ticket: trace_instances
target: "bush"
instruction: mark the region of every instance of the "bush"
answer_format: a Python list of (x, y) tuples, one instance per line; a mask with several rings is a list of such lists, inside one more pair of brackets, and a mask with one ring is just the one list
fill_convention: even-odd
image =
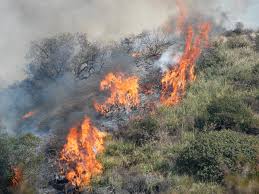
[[(11, 180), (13, 175), (13, 168), (17, 168), (21, 169), (23, 178), (22, 176), (23, 183), (25, 182), (29, 184), (31, 189), (34, 183), (34, 179), (36, 174), (35, 170), (38, 168), (40, 159), (36, 151), (36, 147), (38, 146), (39, 142), (38, 138), (30, 134), (23, 135), (18, 137), (11, 137), (6, 134), (0, 134), (0, 156), (1, 154), (0, 162), (0, 192), (6, 193), (10, 193)], [(19, 193), (25, 193), (24, 191)], [(14, 189), (19, 189), (18, 187)], [(25, 188), (28, 189), (30, 188)]]
[(246, 37), (242, 36), (232, 36), (234, 37), (229, 37), (227, 42), (227, 46), (232, 49), (239, 48), (243, 48), (252, 46), (251, 42), (249, 42), (249, 41)]
[(259, 34), (257, 34), (255, 40), (256, 48), (255, 48), (258, 53), (259, 51)]
[(205, 182), (196, 182), (192, 177), (188, 176), (180, 176), (174, 175), (172, 178), (172, 189), (170, 193), (177, 193), (186, 194), (184, 193), (193, 194), (220, 194), (225, 193), (224, 190), (224, 188), (220, 185), (215, 183)]
[(0, 156), (1, 154), (0, 161), (0, 193), (6, 193), (7, 191), (7, 187), (9, 186), (12, 174), (11, 166), (9, 162), (9, 155), (10, 149), (8, 146), (8, 142), (6, 137), (5, 139), (2, 135), (0, 138)]
[(250, 89), (252, 87), (258, 87), (259, 83), (259, 63), (250, 68), (248, 68), (244, 70), (238, 72), (234, 74), (233, 79), (235, 85), (241, 87)]
[(130, 170), (120, 169), (115, 171), (113, 170), (106, 173), (106, 174), (101, 177), (100, 176), (101, 180), (97, 180), (95, 179), (93, 183), (93, 190), (95, 194), (112, 193), (118, 193), (133, 194), (137, 193), (154, 194), (162, 193), (168, 191), (170, 188), (170, 180), (161, 176), (154, 174), (143, 174), (134, 170)]
[[(214, 46), (216, 47), (209, 48), (205, 51), (202, 54), (198, 61), (197, 66), (197, 70), (198, 72), (206, 70), (209, 68), (214, 68), (215, 70), (218, 68), (225, 66), (228, 62), (226, 56), (225, 57), (223, 50), (224, 52), (223, 47), (219, 46)], [(207, 75), (210, 72), (206, 72)]]
[(134, 143), (139, 146), (144, 144), (148, 141), (156, 139), (156, 132), (158, 131), (159, 127), (158, 122), (153, 118), (149, 116), (149, 117), (135, 121), (132, 121), (129, 125), (125, 130), (121, 130), (118, 135), (127, 141)]
[(202, 128), (207, 127), (214, 130), (230, 129), (249, 133), (249, 130), (253, 127), (255, 120), (252, 112), (250, 108), (244, 103), (242, 99), (231, 95), (224, 96), (213, 99), (209, 105), (207, 107), (207, 111), (206, 115), (202, 118), (197, 118), (196, 122), (196, 126), (201, 129)]
[(207, 181), (214, 181), (221, 182), (223, 179), (225, 170), (232, 172), (237, 172), (239, 171), (238, 167), (240, 163), (248, 163), (255, 167), (257, 153), (256, 148), (258, 145), (258, 139), (255, 137), (246, 135), (231, 131), (223, 131), (217, 132), (213, 131), (205, 133), (199, 134), (196, 137), (186, 148), (181, 151), (177, 159), (176, 164), (176, 168), (180, 173), (192, 175), (196, 178), (200, 180)]

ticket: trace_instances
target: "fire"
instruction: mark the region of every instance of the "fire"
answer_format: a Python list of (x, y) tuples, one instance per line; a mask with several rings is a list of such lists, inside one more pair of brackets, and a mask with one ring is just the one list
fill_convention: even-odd
[(32, 117), (36, 114), (36, 111), (31, 111), (27, 113), (22, 116), (22, 119), (25, 120)]
[(14, 167), (12, 168), (13, 172), (13, 176), (11, 182), (12, 187), (16, 187), (21, 183), (22, 179), (22, 173), (21, 169), (17, 167)]
[(134, 58), (138, 58), (142, 56), (142, 53), (140, 52), (135, 52), (131, 53), (131, 56)]
[(178, 32), (182, 32), (184, 28), (184, 26), (187, 16), (187, 10), (185, 5), (182, 0), (176, 0), (176, 4), (178, 8), (179, 12), (179, 17), (178, 15), (176, 27)]
[[(186, 89), (187, 81), (192, 81), (196, 79), (195, 70), (195, 63), (201, 53), (203, 47), (208, 45), (209, 38), (209, 34), (211, 27), (209, 23), (203, 23), (195, 29), (191, 26), (188, 27), (187, 32), (185, 45), (185, 49), (178, 64), (167, 71), (164, 75), (161, 81), (162, 83), (162, 87), (161, 100), (162, 104), (168, 106), (173, 105), (179, 102), (184, 94)], [(178, 26), (177, 24), (179, 30), (184, 30), (184, 24), (186, 17), (187, 12), (184, 5), (181, 0), (177, 0), (177, 4), (180, 11), (180, 15), (178, 19)]]
[(103, 167), (101, 163), (97, 159), (97, 154), (104, 152), (104, 140), (106, 136), (106, 133), (100, 131), (95, 127), (92, 124), (89, 118), (87, 116), (80, 126), (71, 128), (69, 133), (67, 137), (67, 142), (64, 146), (61, 152), (60, 159), (61, 168), (65, 175), (68, 181), (69, 181), (74, 185), (80, 187), (88, 186), (90, 183), (92, 177), (98, 175), (102, 173)]
[(120, 106), (124, 106), (127, 108), (131, 108), (136, 106), (140, 103), (138, 89), (139, 91), (138, 77), (134, 76), (126, 77), (124, 74), (120, 73), (116, 74), (110, 73), (106, 75), (106, 77), (101, 81), (100, 86), (100, 90), (102, 91), (108, 89), (110, 90), (110, 97), (102, 104), (94, 103), (95, 109), (99, 112), (103, 114), (104, 114), (111, 109), (110, 108), (114, 105)]

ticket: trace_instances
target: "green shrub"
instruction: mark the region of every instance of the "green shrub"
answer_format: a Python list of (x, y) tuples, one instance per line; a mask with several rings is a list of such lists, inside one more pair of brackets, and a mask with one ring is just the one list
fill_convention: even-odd
[(234, 37), (229, 37), (227, 41), (227, 46), (232, 49), (237, 48), (242, 48), (249, 47), (251, 46), (251, 42), (249, 42), (249, 41), (246, 37), (242, 36), (232, 36)]
[[(240, 169), (241, 169), (239, 173), (227, 173), (225, 176), (224, 180), (224, 184), (228, 193), (242, 194), (245, 193), (254, 193), (254, 194), (259, 192), (259, 168), (254, 169), (253, 166), (250, 166), (246, 164), (244, 164), (242, 165), (244, 166), (240, 165)], [(257, 157), (257, 165), (259, 161), (259, 157)]]
[[(209, 48), (205, 51), (202, 54), (198, 61), (197, 66), (197, 70), (198, 72), (206, 70), (209, 68), (213, 68), (210, 70), (217, 70), (217, 69), (227, 65), (228, 62), (225, 54), (224, 53), (224, 47), (220, 46), (214, 46), (216, 47)], [(210, 72), (206, 72), (207, 75)]]
[(256, 51), (259, 52), (259, 34), (257, 34), (255, 40), (256, 47)]
[(198, 118), (196, 121), (196, 125), (198, 128), (202, 128), (206, 126), (210, 128), (211, 129), (217, 130), (226, 129), (230, 129), (238, 131), (247, 132), (253, 127), (254, 121), (254, 117), (252, 112), (250, 108), (244, 103), (242, 99), (233, 95), (229, 94), (218, 98), (213, 99), (209, 105), (207, 107), (207, 115), (206, 115), (202, 118)]
[(9, 146), (9, 142), (7, 138), (3, 135), (1, 136), (0, 137), (0, 156), (1, 154), (0, 161), (0, 193), (6, 193), (7, 191), (7, 187), (9, 186), (12, 174), (12, 171), (9, 156), (9, 152), (11, 151)]
[(184, 149), (180, 153), (177, 159), (176, 164), (176, 168), (180, 173), (192, 175), (196, 178), (200, 180), (207, 181), (215, 181), (220, 182), (223, 180), (225, 171), (227, 170), (231, 172), (238, 172), (239, 163), (248, 163), (255, 166), (257, 153), (256, 148), (258, 145), (258, 139), (255, 137), (246, 135), (231, 131), (227, 131), (223, 130), (218, 132), (214, 131), (203, 133), (198, 134), (194, 140)]
[(39, 144), (39, 138), (38, 138), (31, 134), (22, 135), (17, 137), (12, 137), (6, 134), (0, 134), (0, 156), (1, 154), (0, 161), (0, 192), (6, 193), (10, 193), (10, 181), (13, 175), (13, 171), (12, 168), (17, 167), (21, 169), (23, 177), (23, 181), (26, 181), (32, 188), (32, 184), (34, 184), (34, 179), (36, 174), (37, 174), (36, 170), (39, 166), (41, 159), (36, 151), (36, 149)]
[(224, 188), (220, 185), (215, 183), (205, 182), (199, 182), (195, 181), (192, 177), (188, 176), (182, 176), (174, 175), (172, 178), (172, 188), (171, 193), (178, 194), (201, 194), (220, 194), (224, 193)]
[(95, 179), (93, 183), (93, 189), (94, 193), (102, 194), (111, 193), (111, 190), (113, 191), (112, 193), (120, 193), (131, 194), (140, 193), (151, 194), (166, 193), (170, 188), (170, 180), (161, 176), (154, 174), (143, 174), (135, 170), (132, 170), (120, 169), (115, 171), (113, 170), (108, 172), (103, 176), (99, 178), (102, 180), (99, 180)]
[(134, 143), (139, 146), (144, 144), (148, 141), (153, 140), (157, 138), (157, 132), (159, 128), (159, 125), (157, 121), (153, 118), (149, 116), (149, 117), (135, 121), (130, 122), (127, 128), (123, 130), (123, 129), (119, 132), (118, 136), (122, 137), (125, 140)]
[(240, 88), (240, 87), (250, 89), (254, 87), (258, 87), (259, 83), (259, 63), (253, 66), (254, 67), (244, 69), (237, 72), (231, 77), (229, 78), (233, 79), (234, 84)]

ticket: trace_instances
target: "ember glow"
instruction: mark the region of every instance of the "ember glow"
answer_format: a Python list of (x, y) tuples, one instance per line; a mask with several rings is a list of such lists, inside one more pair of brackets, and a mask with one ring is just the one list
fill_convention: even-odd
[(176, 27), (178, 32), (183, 32), (184, 27), (186, 19), (187, 19), (187, 10), (185, 5), (182, 0), (176, 0), (176, 4), (179, 10), (179, 14), (177, 20), (177, 25)]
[(25, 120), (32, 117), (36, 114), (36, 111), (31, 111), (22, 116), (22, 119)]
[(13, 176), (11, 181), (11, 185), (12, 187), (16, 187), (21, 183), (22, 179), (22, 173), (21, 169), (17, 167), (14, 167), (12, 168), (13, 172)]
[(69, 181), (74, 185), (80, 187), (89, 186), (92, 177), (102, 174), (103, 167), (101, 163), (97, 159), (97, 154), (104, 152), (104, 140), (106, 136), (106, 133), (100, 131), (95, 127), (91, 124), (90, 119), (86, 117), (80, 126), (71, 128), (69, 133), (67, 137), (67, 142), (64, 146), (61, 152), (60, 161), (61, 168), (67, 179)]
[[(167, 71), (163, 76), (161, 82), (162, 84), (161, 103), (167, 106), (173, 105), (178, 103), (181, 99), (185, 92), (188, 81), (194, 81), (196, 77), (195, 72), (195, 65), (196, 61), (200, 55), (203, 47), (208, 46), (209, 37), (209, 33), (211, 29), (210, 23), (202, 23), (195, 28), (190, 25), (187, 29), (186, 36), (185, 44), (185, 48), (183, 54), (180, 59), (179, 63)], [(182, 2), (178, 0), (177, 3), (179, 7), (180, 13), (178, 24), (179, 30), (183, 30), (184, 21), (181, 21), (186, 17), (185, 15), (186, 11)]]
[(108, 111), (109, 111), (111, 107), (115, 105), (118, 106), (123, 106), (127, 108), (131, 108), (139, 105), (140, 102), (139, 97), (139, 86), (138, 81), (139, 81), (138, 77), (134, 76), (126, 77), (124, 74), (120, 73), (116, 74), (110, 73), (106, 75), (106, 77), (101, 81), (100, 86), (100, 90), (102, 91), (106, 90), (110, 90), (110, 97), (108, 97), (106, 101), (102, 104), (95, 103), (94, 105), (97, 112), (104, 114)]
[(134, 58), (138, 58), (142, 56), (142, 53), (140, 52), (134, 52), (130, 55)]

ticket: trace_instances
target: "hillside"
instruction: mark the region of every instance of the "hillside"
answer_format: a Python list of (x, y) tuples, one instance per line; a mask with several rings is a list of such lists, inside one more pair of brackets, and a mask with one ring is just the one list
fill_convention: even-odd
[[(100, 142), (104, 147), (103, 153), (97, 156), (98, 163), (102, 165), (102, 171), (91, 178), (89, 186), (79, 190), (59, 176), (58, 159), (67, 134), (63, 130), (59, 122), (70, 123), (65, 118), (71, 118), (71, 112), (82, 112), (84, 103), (92, 97), (95, 93), (82, 92), (82, 88), (89, 88), (83, 84), (75, 90), (76, 96), (70, 95), (63, 98), (64, 105), (46, 108), (43, 100), (42, 105), (45, 109), (39, 108), (43, 117), (38, 115), (26, 121), (26, 126), (33, 126), (36, 118), (39, 122), (39, 129), (44, 131), (46, 127), (53, 121), (62, 129), (54, 131), (52, 135), (39, 138), (30, 133), (23, 133), (14, 137), (7, 134), (1, 134), (1, 153), (4, 157), (0, 160), (1, 170), (5, 181), (1, 182), (1, 188), (3, 192), (24, 193), (82, 193), (145, 193), (149, 194), (156, 193), (254, 193), (259, 192), (258, 170), (259, 98), (259, 36), (256, 32), (249, 30), (236, 30), (226, 32), (214, 38), (208, 47), (204, 49), (196, 64), (196, 80), (187, 84), (186, 92), (182, 97), (181, 101), (173, 106), (165, 106), (152, 104), (161, 86), (156, 80), (160, 79), (161, 73), (155, 73), (152, 66), (136, 66), (137, 70), (130, 70), (142, 75), (141, 80), (142, 85), (146, 86), (150, 83), (157, 85), (149, 97), (142, 96), (141, 100), (142, 106), (131, 111), (114, 106), (105, 117), (95, 114), (94, 124), (103, 129), (109, 129)], [(143, 63), (142, 59), (156, 61), (157, 57), (138, 56), (136, 63)], [(12, 188), (7, 187), (12, 178)], [(74, 118), (82, 118), (82, 113)], [(19, 165), (19, 169), (15, 169), (15, 165)], [(167, 48), (166, 43), (161, 46)], [(166, 49), (161, 49), (162, 54)], [(127, 53), (133, 53), (130, 49)]]
[(170, 108), (160, 107), (153, 112), (142, 117), (131, 121), (108, 139), (105, 153), (100, 157), (105, 169), (103, 175), (94, 179), (93, 191), (97, 193), (216, 193), (255, 193), (259, 191), (258, 172), (258, 139), (259, 127), (258, 123), (259, 91), (259, 70), (258, 35), (253, 32), (229, 32), (213, 42), (211, 46), (202, 55), (197, 64), (197, 80), (188, 86), (187, 92), (181, 103)]

